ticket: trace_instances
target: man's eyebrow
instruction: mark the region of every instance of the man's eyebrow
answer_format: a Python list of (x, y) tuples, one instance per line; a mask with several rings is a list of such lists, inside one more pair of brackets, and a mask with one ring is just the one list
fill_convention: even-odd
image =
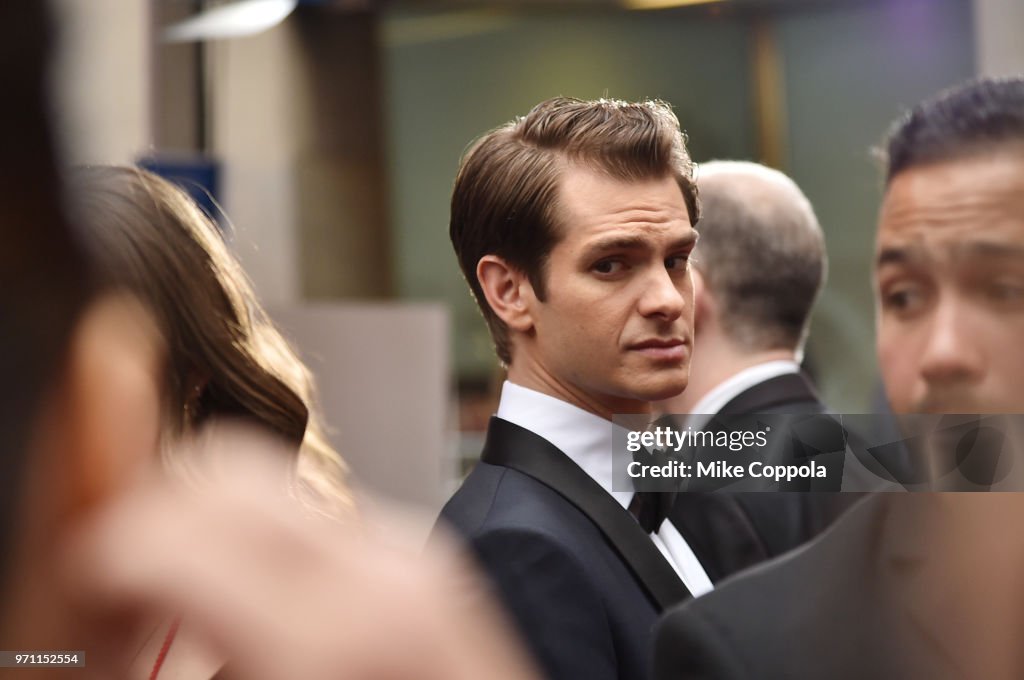
[(1020, 258), (1024, 259), (1024, 245), (986, 240), (974, 240), (963, 244), (959, 251), (961, 255), (972, 257), (999, 258)]
[[(999, 241), (971, 239), (956, 244), (954, 257), (959, 260), (967, 258), (1000, 259), (1017, 259), (1024, 260), (1024, 245)], [(919, 246), (894, 246), (886, 247), (880, 250), (876, 258), (876, 269), (886, 265), (916, 264), (925, 258), (925, 251)]]
[(921, 260), (921, 249), (901, 246), (899, 247), (887, 247), (880, 250), (876, 258), (875, 264), (877, 268), (887, 265), (899, 265)]
[[(651, 248), (651, 240), (643, 236), (614, 236), (596, 240), (586, 246), (585, 253), (589, 255), (612, 250), (643, 250)], [(698, 239), (698, 232), (691, 228), (686, 235), (677, 239), (669, 245), (669, 250), (678, 250), (692, 247)]]

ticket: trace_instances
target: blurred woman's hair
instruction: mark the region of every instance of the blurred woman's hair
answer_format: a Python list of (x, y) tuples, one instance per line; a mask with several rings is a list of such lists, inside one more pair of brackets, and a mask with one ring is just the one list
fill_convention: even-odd
[(213, 417), (234, 416), (253, 420), (299, 446), (296, 474), (300, 496), (313, 502), (314, 506), (338, 516), (351, 509), (344, 462), (327, 441), (316, 407), (315, 383), (309, 371), (268, 318), (239, 262), (230, 252), (219, 228), (181, 189), (154, 174), (134, 167), (95, 166), (76, 168), (68, 177), (76, 221), (84, 230), (82, 244), (89, 255), (100, 290), (125, 291), (136, 296), (152, 313), (168, 346), (163, 379), (162, 451), (166, 457), (170, 443)]

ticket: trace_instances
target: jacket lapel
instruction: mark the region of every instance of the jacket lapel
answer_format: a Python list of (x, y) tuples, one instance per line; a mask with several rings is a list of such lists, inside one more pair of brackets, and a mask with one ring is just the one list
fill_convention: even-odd
[(526, 429), (496, 417), (491, 417), (486, 442), (481, 457), (482, 462), (510, 468), (527, 475), (557, 492), (583, 513), (594, 523), (620, 556), (660, 611), (689, 597), (689, 593), (671, 566), (631, 515), (595, 481), (553, 444)]

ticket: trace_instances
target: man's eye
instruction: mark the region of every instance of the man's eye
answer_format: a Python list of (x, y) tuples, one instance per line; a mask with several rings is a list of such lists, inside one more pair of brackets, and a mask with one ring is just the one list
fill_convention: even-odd
[(1024, 284), (1013, 282), (996, 282), (990, 286), (989, 291), (990, 298), (999, 302), (1017, 302), (1024, 301)]
[(624, 263), (618, 260), (602, 260), (593, 265), (592, 269), (597, 273), (602, 274), (613, 274), (621, 272), (625, 267)]
[(909, 313), (920, 307), (924, 300), (924, 296), (923, 292), (919, 287), (913, 286), (903, 286), (905, 287), (894, 288), (887, 291), (882, 295), (882, 304), (885, 309), (902, 313)]
[(689, 257), (686, 255), (678, 255), (676, 256), (672, 256), (665, 259), (665, 267), (670, 270), (684, 270), (688, 267)]

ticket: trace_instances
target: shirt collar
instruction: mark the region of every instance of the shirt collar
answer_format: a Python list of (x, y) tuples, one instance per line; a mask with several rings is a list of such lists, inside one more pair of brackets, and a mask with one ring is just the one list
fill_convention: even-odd
[(572, 460), (625, 508), (630, 501), (634, 491), (613, 491), (613, 477), (612, 438), (614, 424), (610, 421), (557, 398), (506, 380), (503, 384), (500, 400), (496, 416), (526, 429), (550, 442)]
[(744, 369), (720, 383), (701, 398), (690, 412), (695, 415), (711, 415), (716, 414), (731, 400), (751, 387), (775, 377), (792, 373), (798, 373), (800, 369), (798, 364), (792, 360), (772, 360)]

